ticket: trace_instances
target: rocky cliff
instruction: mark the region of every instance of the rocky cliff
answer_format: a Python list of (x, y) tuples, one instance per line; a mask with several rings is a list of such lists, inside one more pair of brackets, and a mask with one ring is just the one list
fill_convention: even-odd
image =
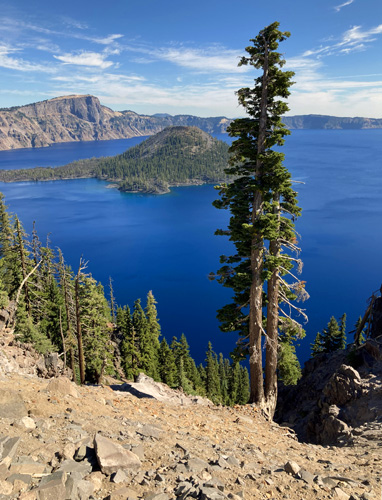
[[(232, 120), (224, 117), (213, 117), (205, 118), (189, 115), (178, 115), (172, 116), (166, 113), (153, 115), (140, 115), (132, 111), (114, 111), (105, 106), (101, 105), (98, 98), (90, 95), (69, 95), (18, 107), (0, 109), (0, 150), (48, 146), (55, 143), (66, 142), (117, 139), (152, 135), (169, 126), (195, 126), (211, 134), (225, 133)], [(286, 117), (282, 120), (289, 129), (359, 129), (382, 128), (382, 119), (336, 117), (323, 115), (301, 115)]]
[(358, 347), (351, 345), (346, 349), (327, 354), (321, 354), (306, 362), (302, 377), (296, 386), (280, 389), (277, 420), (293, 428), (301, 440), (317, 444), (328, 445), (339, 444), (344, 445), (355, 444), (368, 448), (371, 442), (376, 446), (382, 447), (382, 337), (374, 338), (370, 337), (364, 344)]
[(102, 140), (128, 138), (138, 136), (152, 135), (169, 126), (195, 126), (209, 133), (224, 133), (230, 121), (225, 117), (201, 118), (189, 115), (158, 115), (152, 116), (140, 115), (131, 111), (118, 112), (100, 104), (98, 98), (90, 95), (73, 95), (60, 97), (19, 107), (0, 110), (0, 150), (34, 147), (42, 147), (61, 142)]
[(285, 117), (283, 119), (284, 124), (291, 129), (370, 129), (382, 128), (382, 119), (376, 119), (360, 117), (339, 117), (327, 115), (301, 115)]

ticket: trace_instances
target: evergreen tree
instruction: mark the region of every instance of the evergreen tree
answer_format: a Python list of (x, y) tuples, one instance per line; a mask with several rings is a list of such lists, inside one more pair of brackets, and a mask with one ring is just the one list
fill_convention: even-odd
[(56, 351), (57, 349), (50, 340), (33, 322), (32, 318), (27, 313), (23, 299), (17, 308), (14, 332), (16, 338), (23, 343), (31, 343), (37, 352), (44, 354)]
[(247, 368), (241, 366), (240, 369), (240, 381), (238, 391), (237, 399), (237, 403), (243, 405), (248, 403), (250, 395), (250, 391), (249, 374)]
[(110, 330), (108, 324), (110, 321), (110, 311), (108, 303), (105, 297), (102, 285), (88, 275), (83, 278), (83, 282), (81, 286), (80, 299), (82, 331), (83, 346), (84, 352), (86, 380), (99, 384), (104, 373), (107, 372), (112, 372), (112, 360), (114, 351), (110, 341)]
[(339, 331), (338, 348), (342, 350), (346, 348), (347, 341), (346, 328), (346, 319), (347, 317), (345, 312), (340, 319), (339, 327)]
[(155, 380), (159, 380), (159, 361), (158, 359), (159, 355), (160, 343), (159, 339), (160, 335), (160, 326), (159, 321), (157, 315), (157, 311), (156, 306), (157, 302), (154, 297), (152, 291), (149, 291), (147, 298), (147, 302), (145, 311), (147, 320), (147, 331), (148, 339), (151, 344), (152, 352), (152, 376)]
[(229, 377), (230, 365), (228, 360), (224, 358), (222, 353), (219, 354), (218, 370), (219, 374), (220, 388), (221, 400), (222, 404), (227, 405), (229, 404)]
[[(236, 255), (229, 257), (222, 256), (221, 261), (224, 265), (218, 272), (219, 282), (234, 290), (234, 302), (222, 308), (218, 315), (224, 331), (238, 331), (243, 338), (249, 338), (248, 349), (250, 360), (251, 382), (251, 401), (261, 405), (273, 417), (277, 398), (277, 353), (280, 303), (290, 304), (292, 299), (305, 296), (303, 283), (290, 285), (281, 276), (289, 273), (295, 260), (291, 259), (290, 250), (298, 250), (293, 221), (300, 213), (289, 173), (282, 162), (285, 155), (271, 148), (284, 144), (284, 137), (290, 133), (281, 122), (281, 117), (289, 110), (284, 98), (288, 97), (293, 73), (280, 70), (285, 62), (277, 50), (279, 43), (289, 37), (289, 33), (278, 31), (279, 23), (273, 23), (261, 31), (246, 50), (249, 56), (241, 59), (240, 65), (250, 65), (257, 69), (262, 69), (262, 75), (257, 78), (253, 89), (243, 88), (238, 91), (239, 102), (251, 117), (234, 120), (229, 129), (229, 134), (236, 139), (230, 148), (230, 167), (225, 172), (235, 177), (232, 183), (219, 186), (221, 198), (213, 204), (218, 208), (229, 208), (231, 215), (228, 230), (219, 230), (216, 234), (227, 235), (236, 246)], [(267, 296), (265, 382), (263, 386), (262, 335), (264, 330), (263, 313), (265, 287), (267, 291)], [(267, 279), (267, 287), (263, 286)]]
[(161, 381), (165, 383), (170, 387), (175, 387), (177, 378), (177, 369), (174, 355), (167, 342), (164, 336), (160, 344), (159, 357), (159, 372)]
[(340, 320), (340, 325), (336, 319), (332, 316), (326, 327), (322, 331), (317, 333), (316, 337), (311, 349), (313, 357), (321, 353), (330, 353), (335, 351), (339, 349), (344, 349), (346, 346), (346, 314), (343, 314)]
[(190, 363), (188, 376), (191, 383), (192, 383), (193, 389), (195, 393), (201, 396), (205, 396), (206, 392), (205, 387), (205, 385), (201, 376), (200, 372), (196, 366), (194, 359), (191, 358), (191, 362)]
[(179, 359), (179, 363), (177, 373), (177, 377), (178, 387), (182, 388), (185, 393), (188, 394), (192, 394), (194, 393), (191, 381), (188, 379), (184, 366), (184, 361), (182, 357)]
[(217, 404), (221, 403), (221, 390), (219, 378), (219, 367), (216, 353), (213, 351), (211, 341), (208, 344), (208, 349), (206, 353), (206, 387), (207, 397)]
[(231, 370), (229, 382), (229, 396), (231, 405), (238, 404), (239, 398), (241, 378), (240, 366), (239, 361), (235, 360), (232, 365)]
[(298, 381), (301, 377), (301, 368), (296, 353), (295, 346), (288, 341), (284, 341), (279, 343), (278, 368), (278, 376), (280, 380), (282, 380), (285, 385), (296, 385)]
[(126, 378), (133, 379), (138, 375), (139, 371), (140, 356), (138, 339), (134, 328), (129, 307), (126, 305), (123, 309), (118, 307), (117, 314), (117, 324), (122, 336), (121, 347), (122, 365)]
[(113, 323), (116, 323), (116, 305), (115, 301), (114, 292), (112, 284), (112, 280), (113, 281), (111, 277), (109, 277), (109, 288), (110, 300), (110, 304), (111, 318)]
[(322, 332), (317, 332), (314, 343), (309, 345), (311, 345), (311, 356), (314, 357), (324, 352), (323, 341), (323, 336)]
[(18, 287), (21, 282), (20, 275), (20, 267), (15, 242), (15, 237), (12, 225), (12, 218), (9, 214), (5, 202), (4, 195), (0, 192), (0, 277), (2, 281), (4, 289), (11, 299), (15, 297)]
[(278, 379), (282, 381), (285, 385), (295, 385), (301, 377), (301, 368), (296, 354), (296, 350), (293, 342), (296, 340), (305, 336), (305, 332), (294, 322), (288, 319), (284, 319), (280, 325), (280, 330), (278, 354)]
[(340, 335), (339, 325), (336, 319), (332, 315), (326, 328), (323, 331), (323, 346), (324, 352), (329, 353), (334, 351), (338, 349), (338, 339)]
[(132, 319), (134, 331), (138, 341), (139, 351), (139, 358), (138, 369), (142, 371), (150, 377), (158, 379), (156, 351), (154, 344), (153, 346), (151, 335), (149, 329), (149, 324), (145, 314), (142, 308), (140, 299), (137, 299), (134, 304), (134, 309)]
[(65, 263), (62, 251), (58, 249), (59, 260), (58, 265), (59, 281), (64, 303), (64, 310), (65, 314), (63, 316), (64, 319), (63, 324), (65, 349), (69, 354), (70, 367), (74, 378), (76, 369), (76, 355), (77, 345), (75, 336), (76, 328), (76, 320), (74, 294), (74, 278), (72, 270)]

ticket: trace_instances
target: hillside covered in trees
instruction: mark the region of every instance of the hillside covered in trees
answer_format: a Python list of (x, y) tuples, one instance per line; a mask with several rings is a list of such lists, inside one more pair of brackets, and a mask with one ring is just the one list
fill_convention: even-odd
[(0, 170), (0, 182), (40, 181), (85, 178), (94, 177), (116, 183), (121, 191), (127, 191), (153, 193), (163, 193), (168, 192), (169, 186), (183, 184), (197, 184), (218, 182), (227, 179), (224, 171), (228, 163), (228, 145), (224, 142), (213, 138), (208, 134), (195, 127), (170, 127), (149, 138), (140, 144), (119, 155), (113, 157), (95, 158), (77, 161), (64, 166), (53, 168), (45, 168), (39, 167), (31, 169), (13, 170)]
[(0, 309), (5, 308), (12, 311), (9, 326), (14, 328), (15, 338), (24, 343), (31, 343), (39, 353), (58, 352), (78, 383), (99, 383), (105, 373), (120, 378), (133, 379), (141, 372), (174, 388), (182, 388), (185, 393), (206, 396), (214, 402), (227, 405), (247, 403), (249, 396), (249, 378), (247, 369), (241, 365), (237, 359), (226, 359), (213, 351), (211, 343), (207, 345), (205, 363), (197, 366), (191, 355), (186, 337), (182, 334), (179, 339), (175, 337), (168, 341), (161, 332), (154, 295), (148, 292), (145, 308), (137, 298), (131, 311), (128, 305), (119, 306), (114, 296), (111, 278), (109, 283), (108, 298), (101, 283), (97, 282), (87, 268), (87, 264), (81, 257), (77, 271), (73, 269), (66, 263), (60, 248), (56, 252), (48, 241), (43, 245), (34, 226), (31, 239), (27, 236), (18, 217), (7, 213), (3, 195), (0, 195)]

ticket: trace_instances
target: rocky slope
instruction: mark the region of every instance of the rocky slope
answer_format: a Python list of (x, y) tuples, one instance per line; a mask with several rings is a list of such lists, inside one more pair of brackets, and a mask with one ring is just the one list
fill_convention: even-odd
[(60, 97), (19, 107), (0, 110), (0, 150), (48, 146), (54, 143), (77, 141), (86, 141), (116, 139), (152, 135), (169, 126), (196, 126), (209, 133), (220, 133), (225, 132), (230, 120), (223, 117), (209, 118), (201, 118), (189, 115), (160, 115), (152, 116), (140, 115), (131, 111), (118, 112), (100, 104), (98, 98), (90, 95), (74, 95)]
[[(133, 395), (128, 383), (122, 386), (116, 381), (111, 385), (78, 387), (65, 378), (42, 379), (36, 376), (33, 351), (18, 344), (10, 332), (3, 331), (0, 338), (0, 433), (0, 500), (105, 500), (122, 500), (133, 499), (162, 500), (196, 498), (207, 500), (233, 499), (285, 499), (300, 500), (337, 498), (344, 499), (378, 499), (380, 494), (379, 478), (382, 462), (380, 450), (371, 443), (367, 449), (357, 446), (337, 448), (299, 443), (290, 429), (266, 421), (253, 406), (230, 408), (214, 407), (207, 401), (202, 405), (183, 396), (179, 392), (156, 388), (146, 377)], [(152, 392), (153, 386), (165, 399)]]
[(326, 445), (336, 444), (360, 446), (366, 449), (382, 447), (382, 335), (375, 338), (371, 337), (361, 346), (350, 345), (347, 349), (328, 354), (321, 354), (306, 362), (302, 377), (297, 386), (286, 388), (280, 391), (277, 420), (290, 426), (294, 429), (300, 439), (308, 442)]

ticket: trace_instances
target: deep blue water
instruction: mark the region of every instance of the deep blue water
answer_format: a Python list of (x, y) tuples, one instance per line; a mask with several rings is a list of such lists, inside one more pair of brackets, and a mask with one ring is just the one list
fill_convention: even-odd
[(64, 143), (54, 144), (45, 148), (26, 148), (18, 150), (0, 151), (0, 169), (21, 169), (37, 167), (53, 167), (67, 164), (76, 160), (94, 157), (111, 156), (122, 152), (129, 148), (138, 144), (148, 137), (146, 136), (127, 139), (100, 141), (91, 141)]
[[(215, 228), (226, 225), (228, 213), (214, 209), (211, 204), (217, 195), (212, 186), (175, 188), (169, 195), (158, 196), (120, 193), (113, 189), (106, 189), (107, 183), (91, 179), (36, 183), (1, 184), (0, 188), (4, 193), (10, 210), (18, 214), (29, 233), (34, 219), (42, 240), (49, 231), (52, 244), (60, 247), (69, 263), (76, 269), (81, 254), (89, 261), (89, 270), (106, 285), (110, 275), (114, 281), (115, 292), (119, 303), (132, 305), (137, 296), (143, 299), (151, 288), (157, 300), (162, 331), (167, 338), (185, 333), (197, 362), (203, 360), (208, 340), (212, 341), (215, 350), (227, 354), (234, 348), (235, 334), (221, 334), (215, 317), (217, 308), (229, 301), (230, 291), (207, 279), (208, 273), (219, 268), (219, 254), (229, 253), (229, 245), (225, 238), (213, 236)], [(309, 358), (310, 344), (332, 315), (338, 318), (346, 311), (350, 331), (359, 315), (364, 313), (367, 298), (380, 287), (382, 279), (382, 205), (380, 201), (382, 182), (382, 130), (358, 131), (294, 131), (283, 148), (287, 164), (295, 180), (306, 183), (296, 185), (303, 214), (297, 223), (304, 264), (303, 278), (311, 297), (305, 304), (309, 318), (307, 334), (298, 351), (301, 362)], [(38, 165), (60, 165), (79, 158), (117, 154), (143, 138), (133, 140), (103, 141), (92, 143), (74, 143), (39, 149), (0, 152), (0, 168), (26, 168)]]

